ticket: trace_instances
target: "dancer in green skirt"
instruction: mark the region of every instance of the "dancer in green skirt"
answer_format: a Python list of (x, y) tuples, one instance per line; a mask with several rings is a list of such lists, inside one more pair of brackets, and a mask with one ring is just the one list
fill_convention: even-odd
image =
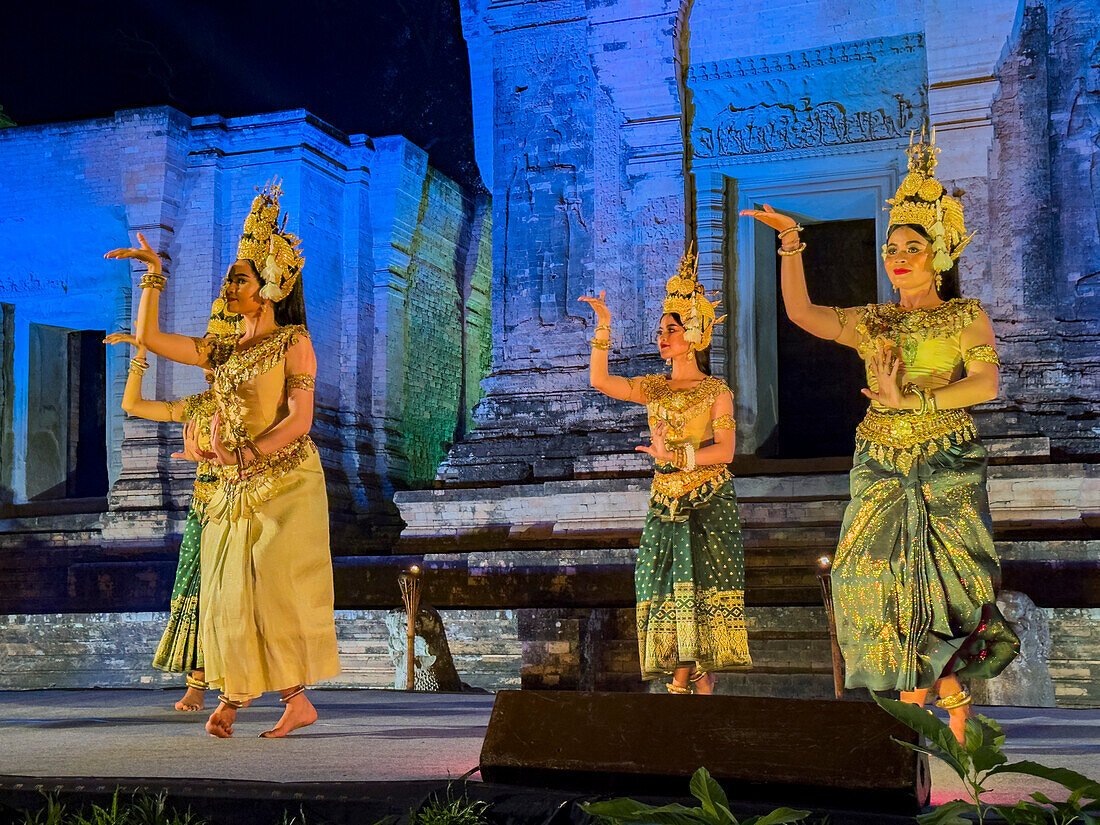
[[(187, 691), (174, 706), (179, 711), (196, 711), (204, 709), (204, 693), (208, 686), (204, 679), (204, 665), (198, 614), (200, 575), (199, 554), (204, 508), (219, 484), (215, 468), (199, 454), (210, 445), (210, 424), (216, 409), (212, 390), (173, 401), (146, 400), (142, 395), (142, 378), (148, 367), (145, 348), (137, 347), (136, 337), (125, 333), (114, 333), (104, 339), (108, 344), (128, 343), (138, 348), (131, 362), (122, 403), (124, 411), (133, 416), (155, 421), (184, 422), (184, 451), (172, 456), (197, 462), (194, 490), (185, 524), (170, 604), (170, 616), (152, 662), (154, 667), (169, 672), (186, 674)], [(215, 351), (231, 351), (223, 344), (236, 338), (238, 316), (226, 312), (223, 299), (219, 298), (213, 305), (205, 341), (212, 341)]]
[(796, 221), (769, 208), (741, 212), (779, 231), (783, 301), (790, 320), (813, 335), (856, 349), (866, 366), (870, 407), (856, 431), (856, 449), (850, 479), (851, 495), (831, 573), (838, 639), (843, 654), (847, 686), (900, 691), (902, 700), (921, 705), (934, 688), (961, 743), (971, 697), (960, 680), (995, 677), (1016, 656), (1020, 643), (995, 606), (994, 584), (999, 577), (986, 485), (986, 451), (965, 408), (997, 398), (1000, 369), (991, 322), (976, 299), (941, 298), (942, 276), (950, 271), (967, 241), (961, 206), (933, 176), (937, 149), (922, 142), (910, 148), (909, 171), (891, 204), (887, 241), (882, 250), (887, 276), (900, 294), (899, 303), (840, 308), (815, 305), (808, 298)]
[(655, 475), (635, 569), (639, 655), (643, 680), (672, 676), (670, 694), (713, 693), (716, 672), (751, 669), (744, 613), (744, 554), (735, 493), (728, 465), (735, 453), (734, 397), (725, 383), (709, 374), (709, 349), (714, 325), (720, 321), (698, 282), (695, 258), (689, 253), (681, 262), (679, 273), (669, 280), (657, 341), (661, 357), (671, 366), (671, 376), (652, 375), (624, 378), (607, 372), (612, 322), (603, 295), (578, 299), (591, 305), (597, 318), (590, 368), (591, 386), (613, 398), (647, 405), (652, 442), (637, 449), (654, 457)]

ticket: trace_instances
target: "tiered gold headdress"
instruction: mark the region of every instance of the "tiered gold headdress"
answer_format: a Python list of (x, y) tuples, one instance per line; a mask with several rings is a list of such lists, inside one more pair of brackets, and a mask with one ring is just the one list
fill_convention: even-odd
[(304, 264), (304, 257), (296, 247), (302, 242), (296, 236), (285, 232), (286, 215), (279, 226), (280, 209), (279, 202), (282, 192), (279, 181), (270, 181), (253, 201), (238, 247), (237, 260), (250, 260), (256, 267), (264, 284), (260, 292), (261, 296), (274, 302), (280, 301), (291, 292)]
[(929, 142), (925, 144), (925, 134), (922, 128), (921, 140), (915, 144), (911, 133), (908, 154), (908, 173), (892, 199), (886, 200), (891, 206), (889, 217), (889, 226), (908, 224), (922, 226), (932, 240), (934, 255), (933, 266), (937, 273), (949, 270), (974, 235), (966, 235), (962, 204), (957, 200), (947, 195), (942, 185), (934, 178), (934, 170), (937, 163), (936, 155), (940, 150), (935, 145), (935, 134), (933, 129)]
[(694, 249), (689, 249), (681, 259), (677, 274), (668, 280), (666, 287), (666, 296), (663, 306), (663, 314), (677, 313), (685, 328), (684, 338), (690, 342), (695, 350), (703, 350), (711, 345), (714, 325), (723, 321), (726, 316), (716, 317), (715, 308), (719, 302), (706, 300), (704, 287), (698, 283), (698, 264)]

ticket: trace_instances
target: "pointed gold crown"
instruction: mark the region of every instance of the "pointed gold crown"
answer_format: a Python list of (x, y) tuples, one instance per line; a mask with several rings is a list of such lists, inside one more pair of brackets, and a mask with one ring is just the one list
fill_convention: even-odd
[(939, 148), (935, 146), (935, 133), (933, 128), (929, 142), (925, 144), (925, 132), (923, 127), (920, 140), (914, 144), (914, 132), (910, 136), (910, 145), (908, 151), (908, 172), (892, 199), (886, 201), (890, 205), (889, 226), (908, 224), (921, 226), (932, 240), (934, 254), (933, 267), (938, 272), (949, 270), (973, 236), (966, 234), (962, 204), (957, 200), (947, 195), (943, 186), (934, 176)]
[(681, 258), (677, 274), (668, 280), (666, 286), (666, 295), (663, 305), (663, 314), (675, 313), (679, 316), (685, 328), (684, 336), (696, 350), (703, 350), (711, 345), (714, 325), (723, 321), (726, 316), (716, 317), (715, 308), (720, 301), (710, 302), (705, 296), (705, 289), (698, 281), (698, 262), (693, 245)]
[(281, 185), (277, 179), (268, 182), (253, 201), (249, 214), (246, 219), (238, 247), (237, 260), (250, 260), (256, 267), (264, 284), (260, 293), (262, 297), (275, 302), (282, 300), (291, 292), (304, 264), (304, 258), (300, 250), (296, 248), (301, 242), (295, 235), (285, 232), (286, 217), (279, 224), (280, 212), (279, 200), (282, 194)]

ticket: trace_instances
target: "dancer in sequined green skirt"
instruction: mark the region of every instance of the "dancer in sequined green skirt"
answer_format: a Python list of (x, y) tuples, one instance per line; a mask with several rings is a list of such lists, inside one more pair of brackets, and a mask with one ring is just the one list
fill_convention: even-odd
[(647, 405), (652, 444), (637, 448), (655, 458), (655, 475), (635, 569), (637, 631), (642, 679), (649, 680), (670, 676), (669, 693), (713, 693), (716, 672), (751, 668), (744, 612), (744, 554), (735, 493), (729, 467), (735, 448), (732, 393), (723, 381), (709, 375), (709, 348), (714, 324), (720, 321), (698, 283), (693, 254), (682, 260), (679, 273), (669, 280), (658, 339), (659, 352), (671, 367), (671, 376), (651, 375), (629, 378), (609, 375), (607, 364), (610, 336), (610, 315), (601, 292), (599, 298), (582, 297), (595, 311), (597, 319), (590, 369), (591, 386), (611, 397)]
[(843, 654), (847, 686), (900, 691), (902, 700), (923, 705), (931, 688), (937, 692), (940, 706), (948, 710), (952, 730), (961, 742), (971, 697), (961, 681), (998, 675), (1018, 653), (1019, 640), (995, 607), (994, 583), (1000, 578), (986, 488), (986, 454), (966, 408), (996, 398), (1000, 368), (991, 323), (977, 300), (940, 297), (941, 281), (967, 242), (961, 205), (934, 179), (935, 148), (922, 142), (910, 148), (909, 171), (893, 200), (883, 257), (887, 274), (900, 296), (899, 303), (840, 308), (814, 305), (807, 294), (797, 222), (769, 208), (742, 211), (779, 231), (782, 293), (788, 318), (810, 333), (855, 349), (866, 364), (870, 408), (857, 429), (851, 493), (831, 574), (838, 639)]

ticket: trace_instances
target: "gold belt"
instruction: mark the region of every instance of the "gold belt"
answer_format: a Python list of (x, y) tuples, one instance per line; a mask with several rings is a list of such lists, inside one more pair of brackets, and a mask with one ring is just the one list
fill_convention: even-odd
[(281, 476), (300, 465), (316, 448), (308, 435), (303, 435), (278, 450), (260, 458), (248, 465), (239, 474), (235, 465), (217, 468), (226, 494), (231, 497), (244, 490), (257, 489), (275, 481)]
[(716, 482), (718, 486), (732, 477), (726, 464), (700, 466), (692, 470), (681, 470), (669, 473), (655, 473), (651, 489), (651, 498), (663, 504), (669, 505), (674, 501), (697, 490), (705, 484)]
[(933, 454), (941, 448), (947, 449), (955, 441), (977, 438), (977, 434), (972, 417), (965, 410), (953, 409), (922, 415), (918, 412), (906, 411), (887, 413), (869, 407), (865, 417), (856, 428), (857, 446), (867, 450), (871, 456), (886, 466), (896, 469), (906, 476), (918, 456)]

